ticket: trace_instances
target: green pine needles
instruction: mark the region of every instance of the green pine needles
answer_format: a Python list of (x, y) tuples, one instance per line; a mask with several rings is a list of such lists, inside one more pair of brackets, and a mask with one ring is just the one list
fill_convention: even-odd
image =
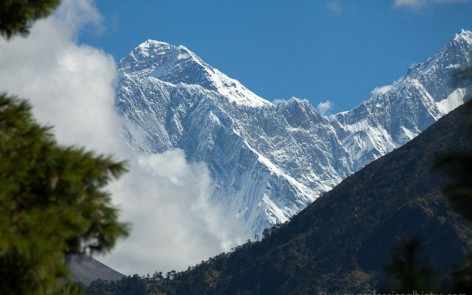
[(112, 205), (110, 195), (104, 188), (111, 180), (117, 178), (126, 171), (124, 163), (114, 161), (111, 157), (99, 156), (75, 147), (63, 147), (56, 142), (49, 128), (38, 125), (32, 117), (30, 105), (25, 101), (3, 94), (0, 98), (0, 289), (3, 294), (56, 294), (66, 286), (65, 281), (70, 281), (65, 262), (70, 255), (89, 253), (102, 253), (111, 250), (118, 238), (128, 236), (128, 225), (118, 221), (118, 210)]
[(34, 21), (49, 16), (52, 12), (59, 4), (61, 0), (0, 0), (0, 35), (9, 39), (13, 36), (19, 34), (25, 36), (29, 34), (29, 31)]

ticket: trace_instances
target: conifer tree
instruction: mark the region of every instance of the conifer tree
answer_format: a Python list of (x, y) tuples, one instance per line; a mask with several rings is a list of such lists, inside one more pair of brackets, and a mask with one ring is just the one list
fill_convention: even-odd
[[(447, 186), (443, 190), (442, 192), (444, 196), (448, 201), (452, 208), (470, 221), (472, 221), (472, 153), (451, 153), (444, 156), (437, 162), (437, 167), (443, 171), (448, 176), (450, 180)], [(472, 129), (472, 126), (468, 127)]]
[(29, 34), (29, 31), (34, 21), (49, 16), (52, 12), (59, 4), (61, 0), (0, 0), (0, 34), (8, 39), (17, 34), (25, 35)]
[[(95, 154), (79, 148), (61, 146), (55, 141), (50, 128), (39, 125), (32, 117), (29, 103), (5, 94), (0, 94), (0, 294), (8, 295), (76, 294), (82, 292), (71, 279), (66, 264), (68, 257), (87, 253), (104, 252), (111, 250), (118, 238), (128, 235), (128, 225), (118, 221), (118, 210), (112, 205), (110, 195), (104, 188), (113, 179), (117, 178), (126, 171), (124, 163), (105, 156)], [(17, 34), (27, 35), (32, 24), (38, 19), (49, 16), (59, 4), (60, 0), (0, 0), (0, 35), (8, 39)]]
[(434, 293), (439, 291), (439, 281), (434, 271), (420, 256), (421, 240), (415, 236), (411, 238), (400, 238), (400, 245), (392, 251), (392, 258), (390, 262), (386, 267), (387, 282), (382, 291), (386, 293), (404, 294), (425, 293), (433, 292)]
[(117, 239), (128, 234), (127, 225), (118, 221), (117, 209), (112, 206), (110, 196), (104, 189), (110, 180), (118, 177), (126, 170), (122, 162), (117, 162), (109, 157), (99, 156), (75, 147), (65, 147), (58, 145), (48, 128), (38, 125), (31, 116), (29, 103), (4, 95), (0, 95), (0, 289), (3, 294), (55, 294), (61, 289), (68, 277), (65, 261), (69, 255), (108, 251), (113, 247)]

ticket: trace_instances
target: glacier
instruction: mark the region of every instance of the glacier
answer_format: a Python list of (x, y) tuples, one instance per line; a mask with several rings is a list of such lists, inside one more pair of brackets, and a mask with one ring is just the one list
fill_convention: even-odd
[(135, 152), (148, 154), (159, 153), (172, 149), (183, 149), (189, 162), (202, 162), (206, 164), (213, 179), (212, 202), (224, 208), (227, 218), (235, 218), (243, 222), (249, 235), (258, 234), (271, 225), (284, 222), (347, 177), (369, 163), (406, 143), (450, 111), (464, 102), (471, 89), (466, 85), (453, 85), (451, 78), (457, 70), (470, 65), (469, 54), (472, 49), (472, 32), (463, 29), (435, 55), (423, 63), (410, 67), (405, 76), (392, 84), (375, 90), (370, 98), (352, 110), (328, 116), (322, 115), (306, 100), (294, 98), (272, 102), (260, 97), (235, 80), (209, 65), (187, 48), (153, 40), (146, 40), (119, 62), (116, 107), (123, 121), (122, 131), (126, 141)]

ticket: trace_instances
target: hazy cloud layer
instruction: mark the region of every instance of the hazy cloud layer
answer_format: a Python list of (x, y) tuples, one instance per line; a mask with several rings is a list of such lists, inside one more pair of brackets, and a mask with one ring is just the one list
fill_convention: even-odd
[(448, 4), (457, 3), (463, 3), (468, 1), (466, 0), (394, 0), (394, 7), (397, 8), (403, 7), (406, 8), (411, 8), (418, 9), (422, 8), (429, 7), (436, 4), (445, 4), (450, 3)]
[(9, 42), (0, 40), (0, 89), (30, 100), (34, 107), (33, 112), (40, 122), (54, 126), (54, 132), (60, 143), (78, 145), (104, 153), (114, 153), (119, 159), (129, 159), (131, 171), (120, 180), (110, 186), (115, 201), (122, 209), (122, 218), (132, 223), (132, 235), (127, 239), (118, 243), (117, 248), (101, 260), (123, 273), (151, 273), (156, 270), (167, 271), (172, 269), (180, 270), (231, 247), (240, 232), (239, 227), (222, 216), (217, 207), (209, 204), (209, 193), (211, 189), (211, 180), (205, 165), (198, 163), (188, 163), (182, 150), (173, 150), (159, 155), (138, 155), (130, 151), (119, 134), (120, 120), (114, 109), (114, 84), (116, 77), (115, 61), (100, 49), (76, 44), (76, 35), (81, 26), (93, 24), (100, 26), (100, 15), (90, 0), (64, 0), (58, 12), (47, 20), (37, 22), (28, 38), (15, 38)]
[(329, 1), (325, 4), (325, 8), (329, 11), (335, 14), (340, 15), (342, 11), (341, 5), (336, 1)]

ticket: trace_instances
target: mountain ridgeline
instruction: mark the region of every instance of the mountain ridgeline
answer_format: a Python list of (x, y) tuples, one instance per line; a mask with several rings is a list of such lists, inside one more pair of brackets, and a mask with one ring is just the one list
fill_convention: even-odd
[(223, 253), (184, 272), (170, 273), (165, 277), (158, 274), (148, 278), (130, 277), (117, 282), (108, 283), (101, 281), (93, 282), (86, 294), (100, 294), (105, 291), (115, 295), (124, 290), (139, 290), (145, 294), (318, 294), (322, 291), (329, 293), (341, 292), (347, 294), (373, 293), (379, 287), (384, 267), (389, 260), (391, 251), (398, 242), (398, 237), (419, 236), (423, 242), (422, 254), (438, 272), (443, 281), (447, 281), (450, 270), (459, 265), (463, 258), (463, 251), (472, 235), (472, 224), (451, 209), (440, 193), (447, 181), (446, 177), (432, 167), (440, 156), (451, 152), (472, 153), (472, 102), (468, 102), (447, 115), (410, 142), (375, 161), (343, 181), (332, 190), (318, 199), (286, 223), (271, 230), (266, 230), (262, 240), (249, 242), (230, 253)]
[(467, 88), (451, 84), (451, 78), (457, 70), (469, 65), (469, 53), (472, 49), (472, 32), (461, 30), (449, 43), (430, 59), (409, 69), (406, 75), (390, 86), (378, 88), (370, 99), (350, 111), (328, 116), (321, 115), (307, 100), (294, 98), (284, 101), (270, 102), (258, 96), (239, 83), (209, 65), (186, 47), (150, 40), (141, 44), (119, 63), (118, 96), (116, 106), (123, 119), (123, 132), (130, 146), (138, 152), (156, 153), (175, 148), (183, 149), (189, 161), (201, 161), (207, 164), (214, 182), (212, 201), (222, 206), (227, 216), (240, 219), (245, 224), (247, 235), (260, 234), (266, 228), (285, 221), (346, 178), (371, 162), (403, 145), (463, 102)]

